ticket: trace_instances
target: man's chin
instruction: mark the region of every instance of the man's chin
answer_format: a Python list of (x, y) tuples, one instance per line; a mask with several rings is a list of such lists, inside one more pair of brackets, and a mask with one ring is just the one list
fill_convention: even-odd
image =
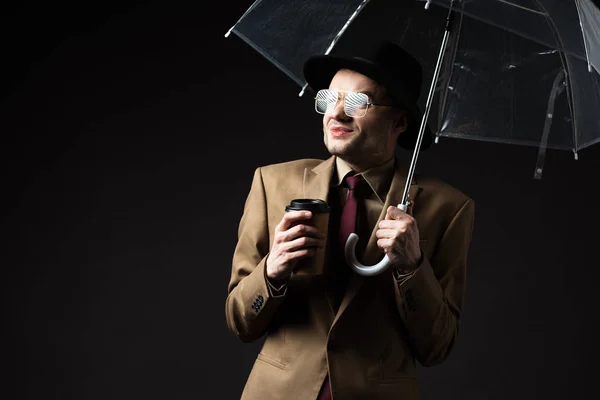
[(330, 154), (341, 158), (345, 158), (352, 157), (356, 152), (355, 146), (351, 143), (331, 143), (331, 142), (326, 145), (328, 151)]
[(358, 138), (354, 135), (350, 136), (334, 136), (330, 134), (327, 137), (327, 141), (328, 147), (343, 148), (352, 147), (356, 143)]

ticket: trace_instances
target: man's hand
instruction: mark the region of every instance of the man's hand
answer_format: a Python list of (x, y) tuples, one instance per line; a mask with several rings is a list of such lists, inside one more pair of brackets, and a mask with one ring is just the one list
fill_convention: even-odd
[(421, 252), (419, 244), (419, 232), (416, 221), (413, 217), (396, 207), (390, 206), (387, 211), (386, 218), (379, 223), (379, 228), (376, 233), (378, 247), (384, 251), (391, 261), (393, 266), (398, 269), (401, 273), (408, 273), (414, 271), (418, 266), (421, 260)]
[(301, 222), (311, 219), (312, 215), (311, 211), (290, 211), (285, 213), (281, 221), (275, 229), (273, 246), (266, 261), (266, 274), (269, 279), (277, 281), (288, 279), (297, 263), (300, 259), (314, 255), (317, 249), (325, 245), (325, 239), (324, 234), (314, 227)]

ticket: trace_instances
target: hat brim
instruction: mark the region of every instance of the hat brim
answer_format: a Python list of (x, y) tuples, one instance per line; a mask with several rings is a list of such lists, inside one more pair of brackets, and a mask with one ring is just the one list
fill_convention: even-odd
[[(414, 150), (423, 116), (418, 107), (416, 99), (408, 92), (398, 80), (391, 77), (370, 61), (356, 57), (351, 58), (338, 56), (322, 55), (309, 58), (304, 64), (303, 73), (309, 87), (315, 92), (329, 87), (331, 80), (340, 69), (350, 69), (366, 76), (381, 84), (386, 88), (396, 104), (407, 109), (411, 115), (407, 130), (398, 136), (398, 145), (408, 150)], [(433, 134), (426, 124), (420, 148), (421, 151), (430, 147), (433, 141)], [(397, 72), (401, 74), (402, 70)]]

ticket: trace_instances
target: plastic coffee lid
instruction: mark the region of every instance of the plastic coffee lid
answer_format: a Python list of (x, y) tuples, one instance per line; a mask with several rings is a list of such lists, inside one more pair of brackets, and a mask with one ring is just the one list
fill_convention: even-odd
[(307, 210), (316, 213), (330, 213), (330, 208), (325, 201), (318, 199), (293, 199), (290, 203), (285, 209), (285, 211), (292, 211)]

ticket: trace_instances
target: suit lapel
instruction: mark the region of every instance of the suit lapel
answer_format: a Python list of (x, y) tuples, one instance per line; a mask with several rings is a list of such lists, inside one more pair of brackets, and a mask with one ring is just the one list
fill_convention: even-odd
[(332, 175), (335, 170), (335, 157), (333, 156), (312, 169), (306, 168), (304, 172), (303, 185), (303, 190), (304, 198), (320, 199), (326, 201), (330, 187)]
[[(379, 222), (385, 218), (387, 209), (392, 205), (397, 206), (400, 204), (404, 192), (406, 181), (406, 168), (397, 164), (395, 170), (393, 178), (381, 212), (377, 222), (374, 227), (365, 250), (363, 260), (360, 260), (363, 265), (373, 265), (380, 261), (384, 256), (384, 252), (378, 248), (376, 233)], [(366, 278), (353, 272), (347, 289), (337, 314), (333, 322), (333, 326), (337, 322), (363, 284)], [(415, 177), (409, 189), (409, 200), (414, 201), (418, 195), (419, 191), (419, 187)]]

